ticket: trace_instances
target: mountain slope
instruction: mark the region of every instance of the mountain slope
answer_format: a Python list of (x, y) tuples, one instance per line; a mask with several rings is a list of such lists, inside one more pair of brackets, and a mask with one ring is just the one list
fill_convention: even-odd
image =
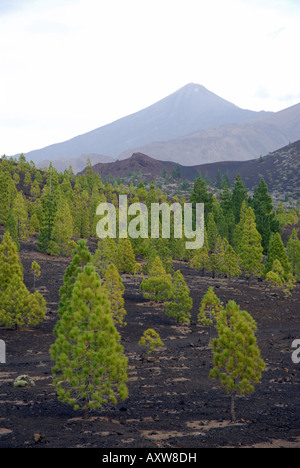
[[(216, 183), (218, 170), (224, 176), (226, 173), (231, 183), (234, 183), (236, 176), (240, 174), (247, 188), (251, 190), (257, 185), (263, 176), (271, 192), (277, 192), (283, 194), (293, 194), (294, 198), (299, 200), (300, 182), (300, 140), (296, 142), (258, 159), (247, 161), (236, 161), (222, 162), (192, 166), (186, 166), (180, 165), (181, 179), (193, 180), (200, 175), (207, 177), (214, 183)], [(107, 178), (109, 175), (116, 177), (128, 176), (134, 174), (143, 173), (143, 178), (149, 181), (156, 177), (161, 175), (164, 169), (169, 176), (177, 164), (173, 162), (156, 160), (142, 153), (135, 153), (130, 158), (109, 163), (101, 163), (93, 166), (93, 171), (100, 174), (103, 179)]]
[(141, 145), (146, 145), (156, 141), (165, 141), (181, 137), (200, 130), (231, 123), (244, 122), (261, 114), (256, 112), (242, 109), (214, 94), (202, 86), (195, 84), (190, 84), (145, 109), (87, 133), (83, 134), (64, 142), (51, 145), (41, 149), (32, 151), (25, 154), (26, 158), (35, 162), (46, 160), (53, 160), (69, 158), (78, 158), (81, 154), (88, 153), (103, 154), (115, 158), (123, 151)]
[(300, 137), (300, 104), (296, 105), (276, 113), (259, 116), (252, 120), (236, 124), (223, 125), (216, 128), (210, 128), (205, 130), (201, 130), (186, 136), (165, 142), (153, 142), (152, 144), (129, 149), (119, 155), (119, 159), (126, 159), (134, 152), (141, 152), (160, 160), (166, 160), (181, 163), (184, 161), (184, 165), (193, 165), (210, 163), (218, 161), (241, 161), (254, 159), (266, 154), (286, 145), (290, 142), (297, 141)]

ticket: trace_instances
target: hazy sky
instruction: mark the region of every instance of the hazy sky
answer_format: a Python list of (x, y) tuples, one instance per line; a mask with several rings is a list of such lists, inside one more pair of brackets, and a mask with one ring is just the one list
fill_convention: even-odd
[(300, 102), (300, 66), (299, 55), (300, 33), (300, 0), (58, 0), (0, 0), (0, 154), (10, 155), (43, 147), (89, 131), (144, 108), (191, 82), (202, 84), (211, 91), (243, 108), (277, 111)]

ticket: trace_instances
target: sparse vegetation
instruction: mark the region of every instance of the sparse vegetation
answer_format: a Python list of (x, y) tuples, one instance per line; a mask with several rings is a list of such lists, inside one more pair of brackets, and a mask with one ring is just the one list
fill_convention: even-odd
[[(3, 159), (0, 164), (0, 186), (5, 188), (6, 193), (1, 192), (0, 221), (3, 235), (0, 247), (0, 332), (8, 327), (24, 327), (35, 336), (52, 326), (52, 343), (48, 335), (48, 352), (54, 364), (52, 377), (58, 401), (84, 413), (102, 411), (119, 412), (114, 407), (119, 400), (130, 399), (130, 387), (139, 386), (138, 395), (145, 407), (151, 404), (151, 386), (144, 381), (147, 372), (154, 376), (157, 369), (147, 368), (147, 363), (155, 359), (168, 375), (160, 376), (163, 386), (172, 385), (174, 400), (180, 397), (186, 410), (190, 407), (199, 412), (199, 400), (195, 407), (192, 392), (173, 386), (182, 381), (171, 373), (188, 369), (195, 377), (201, 366), (201, 380), (209, 376), (209, 369), (213, 360), (212, 378), (219, 378), (221, 385), (232, 395), (232, 420), (236, 418), (234, 404), (236, 395), (250, 395), (261, 380), (264, 365), (255, 335), (259, 323), (271, 320), (273, 301), (278, 301), (277, 309), (286, 311), (295, 310), (294, 300), (298, 299), (300, 262), (298, 233), (299, 213), (296, 209), (289, 210), (283, 204), (276, 207), (264, 181), (250, 194), (239, 175), (231, 189), (223, 173), (219, 173), (217, 188), (211, 188), (209, 177), (196, 179), (192, 186), (182, 182), (183, 197), (176, 190), (166, 193), (166, 183), (140, 181), (142, 174), (134, 174), (136, 186), (127, 180), (102, 180), (88, 165), (86, 174), (74, 175), (71, 169), (59, 174), (51, 165), (45, 172), (39, 171), (22, 157), (17, 161)], [(95, 213), (98, 203), (107, 201), (116, 207), (116, 228), (119, 224), (118, 201), (122, 194), (127, 194), (129, 204), (139, 202), (148, 206), (152, 203), (205, 203), (205, 232), (204, 245), (195, 251), (187, 251), (184, 246), (185, 239), (176, 238), (171, 228), (171, 239), (96, 238), (96, 227), (100, 217)], [(35, 289), (40, 270), (46, 285), (31, 295), (25, 285), (22, 261), (26, 266), (26, 280)], [(145, 346), (148, 354), (163, 347), (160, 354), (137, 363), (138, 346)], [(219, 387), (207, 387), (209, 379), (201, 398), (210, 393), (222, 398)], [(193, 360), (193, 367), (184, 364), (196, 355), (199, 347), (203, 351), (203, 363)], [(236, 297), (249, 304), (250, 312), (242, 311), (235, 301)], [(197, 378), (193, 392), (201, 393), (203, 383)], [(50, 366), (44, 355), (40, 358), (42, 366)], [(49, 265), (60, 269), (57, 277)], [(170, 182), (167, 174), (163, 173), (162, 181)], [(243, 418), (252, 409), (243, 408)], [(178, 167), (172, 177), (179, 180)], [(207, 347), (207, 332), (211, 343), (213, 348)], [(265, 353), (267, 339), (262, 335)], [(256, 323), (252, 315), (262, 320)], [(139, 380), (139, 372), (143, 372), (143, 379)], [(51, 291), (46, 291), (50, 281)]]

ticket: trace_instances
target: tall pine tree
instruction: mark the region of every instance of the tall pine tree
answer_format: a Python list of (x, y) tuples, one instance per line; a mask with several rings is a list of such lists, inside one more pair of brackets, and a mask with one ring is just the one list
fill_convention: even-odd
[(101, 280), (92, 265), (88, 264), (84, 268), (83, 272), (79, 274), (73, 289), (69, 306), (65, 311), (55, 327), (56, 340), (49, 350), (55, 364), (52, 370), (54, 381), (59, 399), (65, 403), (72, 405), (75, 410), (83, 410), (86, 417), (89, 410), (99, 409), (104, 404), (111, 402), (116, 405), (118, 398), (124, 399), (128, 397), (127, 380), (127, 359), (123, 352), (123, 348), (120, 343), (120, 336), (114, 324), (109, 302), (105, 291), (101, 284)]
[(263, 272), (263, 267), (262, 263), (263, 257), (263, 248), (261, 242), (261, 236), (257, 230), (256, 225), (254, 212), (250, 206), (246, 211), (245, 218), (242, 230), (241, 240), (239, 250), (239, 255), (241, 263), (241, 267), (245, 272), (248, 277), (249, 283), (249, 287), (251, 280), (254, 276), (260, 277)]

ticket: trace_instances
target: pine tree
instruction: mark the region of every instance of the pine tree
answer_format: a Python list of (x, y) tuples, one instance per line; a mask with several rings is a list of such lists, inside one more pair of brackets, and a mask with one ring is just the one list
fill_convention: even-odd
[(111, 308), (115, 325), (124, 326), (125, 324), (124, 319), (127, 313), (124, 307), (124, 303), (125, 303), (123, 295), (124, 295), (125, 288), (122, 281), (117, 269), (113, 263), (107, 269), (105, 275), (105, 280), (104, 285)]
[(223, 267), (223, 272), (227, 275), (229, 282), (231, 281), (232, 277), (238, 277), (241, 275), (241, 271), (239, 265), (239, 258), (235, 252), (231, 245), (227, 245), (225, 249)]
[(292, 273), (295, 277), (297, 281), (300, 281), (300, 241), (298, 237), (297, 233), (295, 229), (293, 229), (292, 234), (289, 239), (287, 246), (287, 251), (288, 259), (290, 263), (291, 267), (291, 271)]
[(261, 236), (256, 228), (255, 216), (253, 211), (251, 207), (246, 210), (244, 223), (243, 225), (241, 241), (239, 249), (240, 264), (242, 269), (248, 274), (249, 286), (251, 281), (252, 277), (256, 276), (260, 277), (263, 272), (263, 267), (262, 263), (263, 257), (263, 249), (261, 243)]
[(275, 233), (277, 234), (273, 235), (270, 241), (267, 258), (264, 272), (265, 276), (271, 270), (273, 266), (274, 260), (279, 260), (284, 270), (284, 276), (286, 280), (291, 272), (291, 267), (289, 263), (287, 253), (279, 233)]
[(140, 287), (143, 292), (144, 290), (144, 297), (147, 299), (153, 300), (156, 302), (164, 302), (171, 298), (172, 279), (171, 275), (166, 273), (161, 260), (159, 257), (155, 257), (155, 259), (151, 263), (151, 267), (147, 278), (143, 279)]
[(199, 309), (198, 319), (198, 323), (204, 326), (209, 326), (209, 345), (211, 342), (211, 326), (217, 322), (219, 316), (223, 309), (221, 303), (220, 299), (218, 298), (214, 292), (214, 288), (210, 287), (207, 292), (204, 296), (201, 302)]
[(239, 253), (240, 246), (242, 237), (244, 223), (245, 223), (247, 211), (247, 206), (245, 201), (243, 201), (240, 213), (240, 218), (239, 223), (235, 225), (233, 235), (233, 246), (236, 252)]
[(213, 379), (219, 378), (222, 385), (231, 396), (231, 410), (232, 420), (235, 421), (235, 397), (238, 395), (244, 395), (254, 392), (254, 385), (260, 381), (265, 366), (264, 362), (261, 358), (260, 351), (257, 345), (255, 334), (257, 327), (253, 318), (245, 311), (241, 311), (240, 308), (234, 301), (230, 301), (222, 312), (217, 323), (218, 338), (213, 339), (213, 361), (214, 367), (210, 372), (210, 377)]
[(18, 238), (20, 238), (25, 241), (28, 239), (28, 212), (25, 199), (22, 192), (19, 192), (14, 200), (12, 209), (16, 223)]
[(9, 232), (12, 238), (16, 245), (18, 250), (20, 249), (20, 245), (18, 235), (16, 221), (12, 210), (10, 210), (5, 224), (5, 232)]
[(138, 344), (141, 346), (145, 346), (147, 349), (147, 354), (149, 354), (154, 351), (163, 346), (163, 342), (160, 337), (158, 333), (153, 329), (147, 329), (143, 334)]
[(34, 280), (34, 288), (35, 290), (36, 278), (37, 278), (41, 276), (41, 268), (39, 264), (35, 261), (33, 261), (31, 265), (31, 271), (33, 272)]
[(275, 214), (273, 210), (273, 206), (272, 199), (268, 192), (268, 188), (263, 178), (262, 177), (259, 184), (254, 193), (253, 200), (253, 207), (256, 218), (256, 223), (258, 231), (262, 237), (262, 245), (265, 252), (267, 252), (271, 235), (273, 233), (280, 231), (280, 226), (279, 222), (276, 218)]
[(176, 319), (177, 324), (182, 324), (186, 323), (189, 324), (191, 315), (190, 312), (192, 308), (193, 304), (193, 300), (190, 296), (190, 291), (188, 287), (180, 270), (177, 270), (174, 275), (171, 292), (171, 300), (166, 303), (166, 316), (172, 317)]
[(52, 231), (56, 215), (57, 209), (57, 198), (55, 194), (46, 193), (42, 198), (42, 216), (40, 226), (40, 230), (38, 238), (38, 245), (37, 243), (38, 249), (42, 252), (47, 253), (49, 246), (49, 244), (52, 239)]
[(3, 237), (0, 247), (0, 324), (11, 327), (21, 327), (25, 325), (36, 325), (45, 318), (46, 308), (46, 303), (44, 299), (38, 292), (30, 294), (23, 281), (23, 269), (18, 254), (17, 248), (10, 235), (7, 231)]
[(12, 277), (16, 275), (23, 281), (23, 269), (18, 253), (17, 248), (9, 232), (5, 232), (2, 241), (0, 245), (0, 291), (4, 293), (10, 282)]
[(248, 197), (247, 190), (242, 180), (240, 175), (238, 174), (235, 181), (234, 188), (233, 188), (231, 201), (232, 209), (234, 216), (235, 216), (236, 224), (239, 223), (240, 219), (240, 215), (243, 202), (247, 200)]
[(118, 242), (117, 247), (117, 259), (115, 263), (120, 273), (135, 274), (139, 266), (136, 261), (134, 251), (130, 239), (126, 238), (124, 239), (120, 238)]
[(103, 239), (99, 239), (96, 250), (93, 257), (92, 261), (95, 267), (98, 274), (103, 278), (107, 269), (109, 265), (114, 264), (117, 258), (117, 245), (114, 239), (108, 237)]
[(72, 253), (72, 259), (70, 263), (66, 269), (63, 280), (63, 284), (60, 289), (60, 300), (58, 310), (58, 315), (62, 316), (65, 311), (68, 307), (70, 302), (74, 285), (79, 275), (87, 264), (92, 262), (92, 256), (84, 240), (80, 240), (75, 248)]
[(14, 327), (16, 328), (31, 325), (36, 325), (45, 319), (46, 309), (46, 301), (40, 293), (35, 292), (31, 295), (22, 280), (18, 275), (14, 275), (11, 279), (4, 293), (0, 294), (1, 305), (0, 314), (0, 324), (10, 327)]
[(272, 269), (266, 274), (266, 280), (268, 284), (272, 287), (276, 287), (284, 291), (286, 297), (291, 296), (291, 291), (295, 286), (296, 281), (291, 272), (286, 276), (283, 268), (280, 261), (276, 258), (273, 263)]
[(58, 203), (58, 206), (52, 230), (51, 235), (52, 241), (50, 241), (48, 249), (48, 253), (54, 255), (66, 255), (68, 247), (68, 244), (71, 240), (73, 236), (73, 220), (67, 199), (61, 198)]
[(89, 196), (88, 191), (84, 190), (80, 187), (80, 185), (77, 180), (74, 189), (74, 201), (72, 213), (74, 225), (74, 235), (76, 239), (83, 239), (88, 238), (90, 234), (89, 213), (88, 204), (89, 206)]
[(8, 214), (12, 207), (13, 201), (17, 194), (17, 190), (9, 172), (4, 168), (0, 167), (0, 224), (4, 225), (7, 219)]
[(193, 203), (194, 225), (195, 227), (195, 222), (196, 216), (195, 218), (196, 203), (203, 203), (204, 207), (205, 221), (207, 221), (208, 214), (212, 211), (213, 203), (213, 194), (208, 191), (206, 182), (200, 177), (195, 180), (193, 189), (191, 193), (190, 199), (190, 203)]
[(190, 264), (192, 268), (202, 270), (203, 277), (204, 275), (204, 271), (210, 269), (210, 259), (209, 254), (207, 249), (204, 245), (202, 248), (196, 250), (194, 254), (191, 258), (190, 260)]
[(120, 336), (114, 325), (110, 305), (105, 292), (101, 285), (101, 280), (92, 265), (88, 264), (79, 275), (73, 289), (69, 306), (55, 327), (56, 340), (50, 349), (50, 354), (55, 364), (52, 370), (53, 377), (59, 399), (65, 403), (72, 405), (75, 410), (83, 409), (86, 418), (89, 410), (99, 409), (104, 404), (111, 402), (116, 405), (118, 398), (124, 399), (128, 397), (127, 380), (127, 359), (123, 353), (123, 348), (120, 343)]
[(217, 226), (215, 222), (213, 213), (209, 213), (208, 216), (207, 224), (206, 228), (207, 232), (207, 236), (210, 252), (214, 251), (217, 239), (218, 233), (218, 231)]

